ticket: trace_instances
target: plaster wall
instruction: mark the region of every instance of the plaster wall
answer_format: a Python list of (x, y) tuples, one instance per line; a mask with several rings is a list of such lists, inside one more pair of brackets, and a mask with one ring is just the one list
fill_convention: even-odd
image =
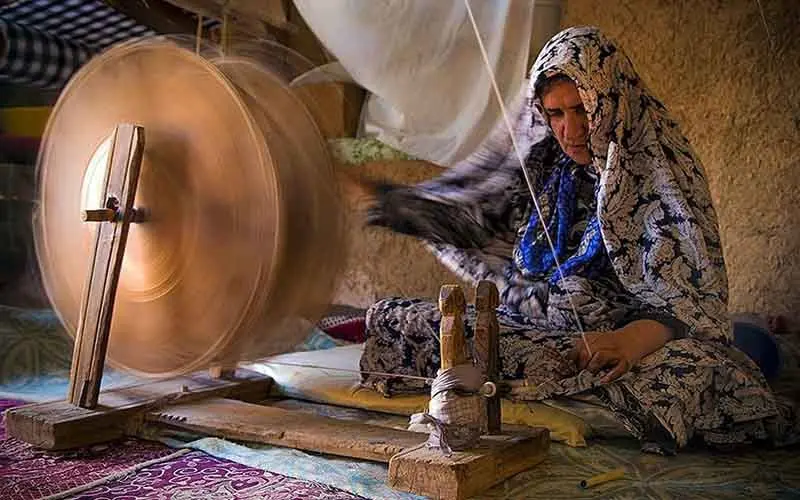
[(565, 0), (561, 26), (595, 24), (620, 43), (645, 81), (676, 117), (704, 163), (720, 223), (730, 287), (729, 307), (732, 312), (748, 311), (787, 315), (796, 326), (800, 321), (800, 84), (800, 2), (793, 0), (759, 0), (743, 0)]
[[(800, 325), (800, 83), (800, 2), (793, 0), (760, 0), (762, 12), (756, 0), (568, 0), (563, 3), (562, 26), (594, 24), (618, 40), (650, 87), (675, 115), (704, 162), (719, 217), (730, 284), (730, 311), (754, 312), (784, 315)], [(394, 294), (435, 297), (442, 283), (458, 281), (435, 261), (420, 244), (406, 237), (392, 235), (381, 229), (362, 229), (356, 223), (351, 231), (352, 250), (350, 263), (337, 298), (339, 302), (368, 307), (375, 299)], [(437, 168), (421, 162), (387, 162), (358, 167), (366, 173), (402, 182), (415, 182), (438, 173)]]

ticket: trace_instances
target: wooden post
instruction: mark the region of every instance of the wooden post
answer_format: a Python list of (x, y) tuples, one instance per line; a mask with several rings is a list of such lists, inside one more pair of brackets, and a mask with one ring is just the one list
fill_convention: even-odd
[(84, 408), (93, 409), (97, 404), (105, 360), (116, 292), (135, 198), (144, 146), (144, 130), (140, 127), (122, 123), (115, 130), (105, 178), (105, 194), (106, 206), (86, 211), (82, 215), (85, 221), (97, 221), (101, 225), (97, 228), (94, 246), (93, 259), (89, 264), (89, 271), (82, 301), (74, 347), (67, 402)]
[(439, 306), (441, 314), (440, 333), (441, 369), (445, 370), (466, 362), (467, 358), (464, 331), (464, 316), (466, 309), (466, 301), (462, 288), (457, 285), (445, 285), (440, 289)]
[[(474, 344), (474, 357), (476, 365), (482, 372), (486, 380), (497, 384), (499, 380), (499, 327), (496, 310), (499, 305), (499, 293), (493, 282), (483, 280), (479, 282), (476, 288), (476, 320)], [(490, 435), (501, 433), (501, 402), (500, 397), (497, 393), (493, 396), (486, 399), (486, 418), (484, 424), (483, 432)]]

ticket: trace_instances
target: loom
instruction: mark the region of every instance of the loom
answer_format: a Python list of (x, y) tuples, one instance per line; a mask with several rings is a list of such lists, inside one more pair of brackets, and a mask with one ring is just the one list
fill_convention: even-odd
[[(394, 488), (436, 498), (468, 498), (540, 462), (546, 456), (550, 437), (546, 429), (502, 430), (498, 394), (487, 399), (482, 423), (483, 435), (476, 447), (447, 456), (425, 445), (426, 435), (276, 408), (267, 405), (272, 379), (237, 367), (237, 363), (289, 351), (326, 309), (344, 259), (343, 205), (326, 145), (308, 109), (291, 90), (288, 54), (276, 58), (252, 45), (222, 49), (173, 36), (120, 44), (93, 59), (74, 76), (61, 95), (49, 121), (39, 159), (39, 209), (35, 223), (37, 253), (49, 299), (75, 343), (68, 395), (64, 401), (34, 404), (7, 411), (8, 434), (43, 449), (62, 450), (141, 434), (146, 425), (175, 428), (246, 442), (254, 442), (389, 463), (388, 484)], [(458, 286), (446, 285), (440, 294), (442, 367), (474, 361), (489, 381), (497, 381), (498, 363), (497, 289), (483, 281), (476, 290), (477, 326), (474, 352), (468, 354), (463, 330), (464, 294)], [(100, 391), (105, 364), (152, 379), (143, 385)]]

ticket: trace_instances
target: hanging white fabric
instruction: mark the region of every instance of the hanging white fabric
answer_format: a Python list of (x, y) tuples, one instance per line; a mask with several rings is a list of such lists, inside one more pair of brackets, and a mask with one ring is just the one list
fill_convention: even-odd
[[(446, 166), (465, 158), (483, 142), (501, 115), (463, 0), (295, 0), (296, 7), (310, 28), (356, 82), (370, 92), (362, 113), (361, 135), (374, 137), (406, 153)], [(510, 105), (523, 86), (529, 60), (534, 4), (533, 0), (472, 0), (471, 5), (503, 99)]]

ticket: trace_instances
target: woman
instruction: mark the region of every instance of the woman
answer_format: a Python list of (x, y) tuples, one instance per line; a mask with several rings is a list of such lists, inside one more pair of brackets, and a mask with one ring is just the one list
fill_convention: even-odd
[[(435, 180), (413, 187), (375, 185), (376, 202), (369, 211), (369, 222), (426, 240), (444, 264), (468, 281), (492, 280), (500, 290), (501, 360), (503, 377), (528, 381), (512, 395), (529, 400), (590, 396), (601, 403), (649, 450), (668, 454), (698, 436), (710, 444), (727, 445), (768, 438), (784, 443), (793, 438), (791, 409), (777, 401), (755, 363), (732, 345), (731, 325), (727, 317), (727, 282), (716, 217), (700, 161), (663, 105), (653, 97), (621, 50), (595, 28), (569, 28), (548, 41), (533, 67), (527, 96), (517, 115), (514, 130), (516, 151), (501, 125), (482, 150)], [(362, 370), (434, 376), (439, 363), (437, 334), (440, 317), (435, 303), (408, 299), (386, 299), (369, 309)], [(387, 393), (422, 389), (418, 383), (365, 375), (364, 383)], [(521, 152), (540, 210), (535, 208), (516, 150)], [(542, 228), (543, 220), (551, 237), (556, 260)], [(474, 318), (468, 313), (468, 336)]]

